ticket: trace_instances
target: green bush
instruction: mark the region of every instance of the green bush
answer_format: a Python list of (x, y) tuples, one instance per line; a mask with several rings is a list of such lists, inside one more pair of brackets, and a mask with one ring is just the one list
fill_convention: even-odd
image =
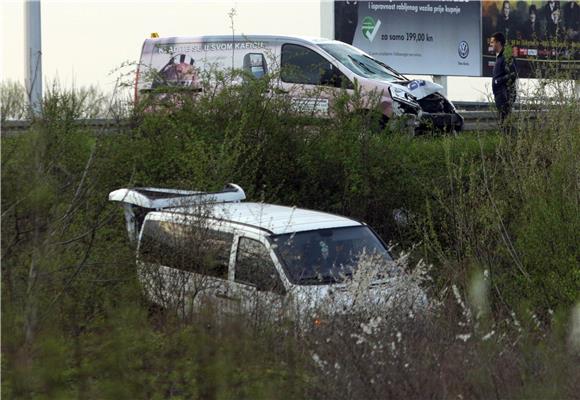
[[(529, 117), (516, 117), (512, 134), (486, 133), (414, 137), (392, 125), (378, 132), (374, 112), (360, 112), (360, 99), (343, 97), (330, 120), (294, 115), (289, 99), (266, 92), (267, 81), (250, 80), (235, 86), (224, 85), (229, 77), (222, 78), (197, 97), (175, 92), (179, 107), (158, 93), (136, 107), (128, 121), (109, 133), (92, 132), (75, 124), (75, 119), (89, 114), (86, 93), (52, 91), (45, 101), (45, 113), (25, 135), (2, 140), (2, 394), (13, 398), (42, 397), (252, 398), (337, 396), (368, 396), (365, 384), (343, 387), (345, 375), (336, 375), (334, 390), (324, 387), (326, 375), (312, 366), (312, 351), (322, 345), (320, 353), (342, 365), (345, 361), (323, 337), (334, 337), (350, 357), (359, 357), (351, 336), (338, 338), (338, 329), (306, 342), (275, 326), (257, 327), (234, 320), (227, 331), (211, 329), (211, 317), (191, 324), (166, 316), (150, 315), (142, 301), (134, 270), (134, 254), (127, 242), (122, 211), (106, 200), (109, 192), (120, 187), (141, 186), (218, 189), (226, 182), (240, 183), (250, 200), (292, 205), (347, 215), (370, 223), (386, 240), (414, 250), (414, 256), (433, 263), (431, 297), (446, 303), (454, 285), (468, 292), (475, 271), (488, 271), (491, 320), (476, 322), (502, 332), (502, 338), (513, 337), (512, 329), (499, 326), (510, 313), (539, 315), (543, 325), (519, 333), (527, 345), (505, 348), (504, 338), (488, 349), (483, 342), (456, 346), (457, 322), (453, 308), (445, 309), (452, 321), (440, 320), (422, 333), (407, 325), (411, 362), (428, 365), (444, 361), (456, 393), (478, 393), (488, 397), (491, 387), (524, 397), (535, 390), (552, 395), (569, 393), (567, 385), (557, 388), (535, 382), (530, 376), (556, 377), (545, 372), (552, 367), (562, 380), (574, 373), (560, 330), (568, 321), (550, 324), (552, 310), (566, 317), (579, 294), (578, 142), (580, 125), (576, 102), (569, 98), (532, 122)], [(396, 397), (414, 396), (415, 385), (387, 389)], [(392, 215), (395, 209), (406, 210), (409, 226), (397, 226)], [(488, 368), (511, 372), (500, 384), (485, 374)], [(426, 381), (434, 397), (444, 397), (447, 389)], [(449, 348), (467, 363), (446, 359), (440, 348)], [(471, 374), (460, 374), (483, 356), (486, 368), (474, 368)], [(551, 363), (545, 347), (558, 348), (558, 365)], [(375, 372), (379, 360), (359, 359)], [(365, 369), (348, 369), (356, 380)], [(519, 365), (514, 372), (505, 366), (513, 362)], [(376, 339), (381, 343), (393, 339), (387, 336)], [(417, 367), (415, 379), (425, 373)]]

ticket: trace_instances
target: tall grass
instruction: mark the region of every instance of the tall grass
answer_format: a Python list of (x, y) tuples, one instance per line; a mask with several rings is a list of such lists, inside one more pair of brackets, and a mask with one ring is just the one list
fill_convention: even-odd
[[(227, 85), (228, 76), (206, 81), (207, 89), (195, 98), (177, 93), (179, 108), (154, 97), (125, 112), (133, 123), (120, 125), (115, 134), (97, 135), (73, 123), (78, 117), (98, 115), (96, 104), (86, 92), (54, 90), (45, 98), (44, 113), (24, 136), (2, 139), (2, 395), (11, 398), (166, 398), (429, 398), (571, 398), (578, 390), (578, 354), (569, 337), (570, 314), (580, 289), (578, 187), (580, 122), (577, 101), (568, 94), (532, 123), (524, 114), (514, 121), (512, 136), (477, 132), (456, 137), (429, 136), (413, 138), (393, 126), (376, 133), (373, 114), (351, 113), (353, 107), (338, 108), (330, 121), (295, 116), (288, 99), (266, 93), (267, 81), (251, 80), (236, 86)], [(306, 334), (291, 334), (293, 321), (252, 324), (243, 315), (219, 327), (211, 314), (188, 321), (148, 308), (135, 278), (134, 254), (127, 242), (122, 212), (107, 202), (107, 192), (130, 185), (216, 190), (226, 182), (240, 183), (250, 199), (329, 211), (364, 220), (401, 249), (412, 249), (407, 269), (413, 271), (421, 258), (432, 265), (427, 291), (435, 306), (430, 316), (396, 312), (331, 320)], [(396, 224), (393, 211), (403, 209), (409, 224)]]

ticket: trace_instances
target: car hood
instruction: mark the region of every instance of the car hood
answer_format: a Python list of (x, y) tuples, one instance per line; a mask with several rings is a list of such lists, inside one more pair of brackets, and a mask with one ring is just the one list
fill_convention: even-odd
[(326, 314), (345, 314), (377, 308), (383, 309), (402, 308), (417, 310), (425, 309), (428, 305), (428, 300), (424, 291), (417, 285), (401, 279), (394, 278), (386, 280), (374, 281), (367, 285), (361, 286), (350, 283), (346, 284), (299, 286), (294, 287), (293, 296), (297, 306), (304, 311), (309, 310), (321, 311)]
[(429, 81), (421, 80), (413, 80), (409, 81), (402, 81), (390, 82), (390, 85), (400, 88), (404, 90), (419, 100), (428, 96), (434, 93), (439, 93), (443, 91), (443, 86)]

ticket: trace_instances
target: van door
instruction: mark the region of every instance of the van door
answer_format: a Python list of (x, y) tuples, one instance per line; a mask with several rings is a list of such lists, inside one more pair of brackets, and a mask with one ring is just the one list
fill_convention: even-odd
[(300, 45), (287, 43), (282, 45), (281, 52), (281, 60), (280, 87), (283, 91), (288, 93), (296, 110), (301, 113), (323, 116), (328, 115), (333, 100), (339, 93), (341, 88), (353, 88), (352, 84), (346, 76), (332, 63), (313, 49)]
[(172, 221), (151, 219), (147, 217), (143, 226), (138, 251), (138, 275), (146, 295), (151, 301), (164, 307), (174, 309), (184, 315), (193, 312), (208, 311), (226, 312), (233, 307), (228, 296), (229, 289), (228, 272), (234, 234), (220, 231), (210, 227), (194, 225)]
[(281, 315), (284, 297), (286, 293), (286, 288), (272, 257), (270, 249), (261, 241), (243, 236), (238, 239), (235, 262), (234, 275), (234, 282), (232, 286), (232, 292), (237, 292), (241, 301), (241, 307), (243, 312), (250, 314), (258, 321), (275, 319)]

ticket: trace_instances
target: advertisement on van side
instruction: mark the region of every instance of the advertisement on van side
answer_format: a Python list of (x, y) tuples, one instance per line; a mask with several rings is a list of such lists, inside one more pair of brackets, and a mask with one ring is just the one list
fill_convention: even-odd
[(266, 74), (270, 68), (269, 64), (274, 56), (275, 51), (271, 44), (260, 41), (233, 41), (212, 40), (191, 42), (186, 39), (178, 38), (168, 38), (155, 42), (147, 41), (144, 46), (141, 59), (141, 73), (142, 77), (139, 82), (139, 90), (155, 89), (159, 87), (171, 87), (194, 88), (200, 84), (200, 73), (212, 70), (243, 69), (256, 77), (260, 77)]

